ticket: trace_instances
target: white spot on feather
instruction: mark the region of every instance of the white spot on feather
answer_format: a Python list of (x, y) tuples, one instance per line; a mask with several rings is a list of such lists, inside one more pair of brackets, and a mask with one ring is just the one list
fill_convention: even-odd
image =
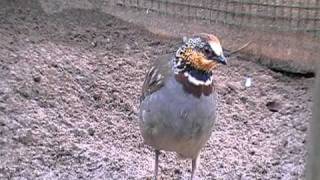
[(142, 121), (145, 121), (146, 111), (144, 109), (142, 112)]
[(161, 74), (158, 74), (156, 80), (158, 81), (162, 78)]
[(173, 59), (173, 63), (174, 63), (172, 68), (175, 74), (177, 74), (184, 70), (184, 66), (183, 68), (180, 67), (182, 63), (181, 64), (182, 60), (183, 59), (179, 58), (177, 59)]
[(154, 78), (157, 78), (157, 75), (160, 75), (158, 73), (158, 69), (155, 68), (151, 75), (151, 78), (149, 79), (153, 80), (155, 79), (156, 81), (157, 79)]

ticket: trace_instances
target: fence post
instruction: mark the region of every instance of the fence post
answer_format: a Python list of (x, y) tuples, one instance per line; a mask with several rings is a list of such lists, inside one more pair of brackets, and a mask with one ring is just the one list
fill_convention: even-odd
[(313, 95), (313, 117), (310, 123), (309, 130), (310, 128), (309, 141), (309, 152), (308, 163), (306, 167), (307, 176), (307, 180), (319, 180), (320, 178), (320, 75), (319, 71), (320, 69), (318, 67), (317, 79), (316, 77), (315, 87)]

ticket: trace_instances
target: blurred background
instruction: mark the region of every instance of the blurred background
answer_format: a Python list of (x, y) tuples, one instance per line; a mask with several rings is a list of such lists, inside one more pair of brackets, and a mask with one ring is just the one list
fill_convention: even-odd
[(253, 55), (255, 59), (259, 60), (267, 65), (276, 69), (284, 69), (288, 71), (307, 73), (313, 71), (314, 63), (320, 57), (316, 50), (319, 48), (317, 39), (320, 36), (319, 1), (315, 0), (297, 0), (293, 1), (281, 0), (256, 1), (248, 0), (230, 0), (226, 1), (196, 0), (184, 0), (180, 1), (170, 0), (97, 0), (93, 2), (89, 1), (72, 0), (66, 1), (46, 1), (44, 0), (40, 2), (46, 13), (56, 13), (65, 9), (71, 8), (98, 9), (102, 12), (113, 15), (129, 22), (143, 26), (152, 32), (170, 36), (178, 37), (199, 31), (217, 34), (223, 41), (224, 45), (230, 49), (238, 47), (244, 43), (250, 41), (254, 42), (246, 51), (251, 59)]
[[(212, 137), (201, 154), (201, 165), (199, 169), (200, 179), (306, 179), (308, 136), (311, 129), (317, 129), (318, 125), (309, 126), (312, 117), (312, 100), (316, 69), (320, 58), (320, 0), (267, 0), (263, 1), (241, 0), (81, 0), (1, 0), (0, 5), (0, 179), (147, 179), (152, 176), (153, 164), (153, 151), (143, 144), (138, 127), (138, 113), (140, 89), (145, 73), (151, 61), (164, 54), (174, 52), (181, 42), (183, 37), (202, 32), (212, 33), (219, 37), (224, 48), (230, 51), (234, 50), (249, 42), (251, 44), (230, 60), (230, 66), (218, 68), (214, 73), (219, 98), (218, 117)], [(186, 179), (190, 170), (187, 161), (177, 159), (173, 153), (161, 154), (160, 173), (162, 179)], [(253, 81), (250, 87), (245, 87), (245, 81), (248, 77)], [(311, 158), (313, 164), (317, 164), (316, 158)], [(312, 152), (316, 153), (318, 147), (314, 147)], [(312, 140), (316, 142), (317, 133)]]

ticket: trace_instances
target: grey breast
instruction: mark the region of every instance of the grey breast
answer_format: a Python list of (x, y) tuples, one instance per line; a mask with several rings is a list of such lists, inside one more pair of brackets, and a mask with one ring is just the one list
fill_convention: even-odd
[(141, 103), (140, 108), (140, 126), (145, 142), (146, 143), (160, 150), (175, 151), (184, 156), (189, 157), (195, 157), (201, 148), (208, 139), (210, 137), (215, 118), (216, 104), (216, 94), (214, 93), (207, 96), (203, 95), (196, 97), (191, 94), (185, 92), (181, 84), (177, 82), (173, 75), (170, 75), (167, 79), (163, 87), (159, 90), (146, 97)]

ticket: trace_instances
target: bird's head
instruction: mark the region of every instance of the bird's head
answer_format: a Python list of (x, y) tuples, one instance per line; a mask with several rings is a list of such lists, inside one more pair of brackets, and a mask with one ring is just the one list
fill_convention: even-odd
[(216, 68), (218, 64), (227, 64), (227, 59), (225, 58), (221, 44), (219, 40), (216, 36), (209, 34), (202, 33), (193, 36), (189, 38), (185, 37), (184, 37), (183, 41), (183, 45), (180, 47), (176, 53), (176, 58), (180, 59), (184, 65), (185, 64), (189, 65), (192, 67), (198, 70), (207, 72), (211, 71), (215, 68)]

